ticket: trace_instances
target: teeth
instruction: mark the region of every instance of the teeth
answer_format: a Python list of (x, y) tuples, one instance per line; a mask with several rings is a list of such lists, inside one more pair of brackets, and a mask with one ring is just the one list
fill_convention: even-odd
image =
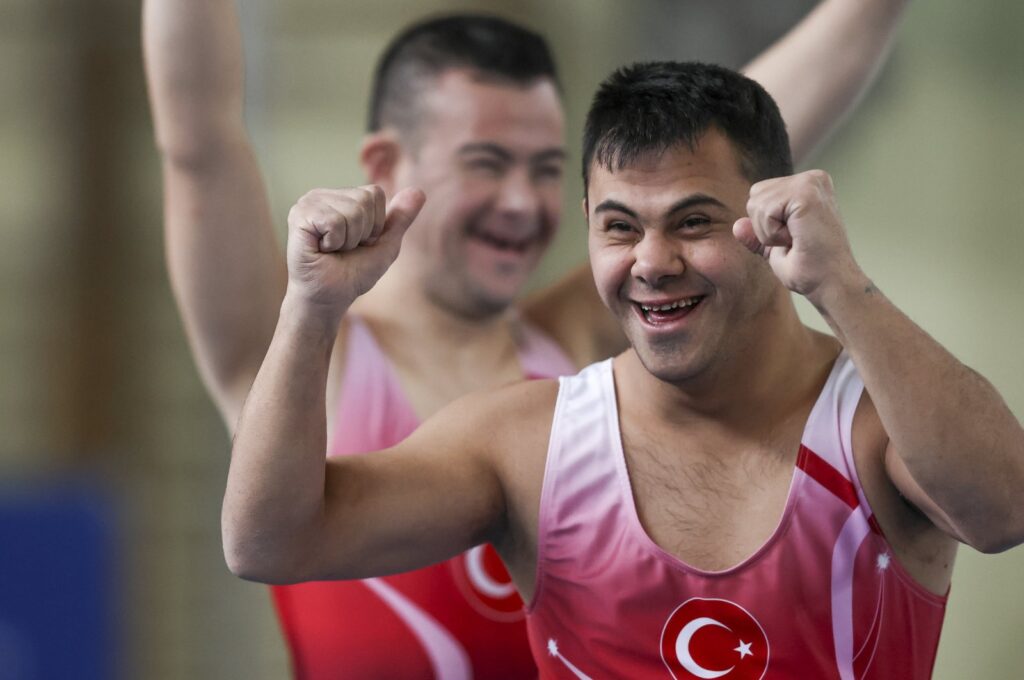
[(512, 240), (495, 236), (478, 231), (475, 235), (494, 246), (501, 249), (521, 251), (526, 249), (529, 244), (529, 239), (517, 240)]
[(700, 299), (695, 297), (695, 298), (682, 299), (672, 303), (661, 305), (640, 305), (643, 311), (647, 312), (656, 311), (662, 312), (680, 308), (688, 307), (694, 305)]

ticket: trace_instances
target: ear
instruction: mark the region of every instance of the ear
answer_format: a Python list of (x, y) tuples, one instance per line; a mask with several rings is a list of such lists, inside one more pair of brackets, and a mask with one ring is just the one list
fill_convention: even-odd
[(582, 211), (584, 218), (585, 224), (587, 224), (589, 220), (589, 212), (588, 199), (586, 196), (582, 199), (581, 208), (582, 206)]
[(381, 131), (370, 134), (365, 137), (360, 150), (360, 164), (369, 183), (382, 186), (389, 196), (393, 193), (395, 182), (395, 172), (401, 153), (398, 141), (393, 132), (387, 131)]

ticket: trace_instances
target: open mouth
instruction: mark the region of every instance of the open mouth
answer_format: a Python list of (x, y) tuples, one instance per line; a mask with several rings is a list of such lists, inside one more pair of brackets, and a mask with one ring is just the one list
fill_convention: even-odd
[(513, 253), (525, 253), (534, 242), (534, 238), (528, 238), (516, 239), (503, 236), (499, 236), (489, 233), (481, 231), (471, 231), (470, 236), (497, 250)]
[(643, 317), (649, 324), (656, 325), (667, 324), (680, 319), (692, 313), (698, 306), (705, 296), (694, 296), (660, 304), (634, 303)]

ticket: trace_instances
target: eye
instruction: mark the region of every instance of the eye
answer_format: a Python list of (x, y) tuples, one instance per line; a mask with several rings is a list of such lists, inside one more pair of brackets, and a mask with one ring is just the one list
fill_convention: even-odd
[(539, 181), (552, 180), (556, 180), (561, 178), (563, 174), (563, 169), (561, 165), (549, 164), (535, 167), (532, 172), (534, 179)]
[(621, 220), (614, 220), (606, 224), (606, 231), (618, 235), (628, 235), (636, 232), (636, 228), (628, 222)]
[(504, 165), (500, 160), (489, 158), (473, 158), (466, 161), (466, 167), (474, 173), (492, 176), (498, 176), (504, 171)]
[(691, 215), (680, 222), (680, 228), (685, 230), (692, 231), (704, 229), (710, 225), (711, 221), (708, 217), (701, 215)]

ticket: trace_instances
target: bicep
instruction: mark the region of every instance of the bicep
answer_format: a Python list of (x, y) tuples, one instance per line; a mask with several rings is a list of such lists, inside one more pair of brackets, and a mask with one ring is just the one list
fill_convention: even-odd
[(870, 394), (864, 389), (856, 409), (853, 431), (853, 449), (860, 483), (883, 527), (895, 539), (920, 530), (926, 524), (957, 539), (947, 516), (914, 479), (898, 453), (883, 424)]
[(505, 521), (504, 490), (481, 428), (465, 421), (478, 421), (473, 416), (462, 418), (458, 401), (427, 422), (409, 438), (389, 450), (328, 460), (325, 493), (324, 521), (313, 568), (315, 578), (361, 578), (409, 570), (444, 560), (473, 546), (497, 538)]
[(945, 534), (961, 542), (966, 542), (957, 530), (947, 514), (921, 487), (915, 480), (895, 449), (890, 440), (885, 447), (884, 460), (885, 469), (889, 479), (903, 498), (926, 517), (934, 526)]

